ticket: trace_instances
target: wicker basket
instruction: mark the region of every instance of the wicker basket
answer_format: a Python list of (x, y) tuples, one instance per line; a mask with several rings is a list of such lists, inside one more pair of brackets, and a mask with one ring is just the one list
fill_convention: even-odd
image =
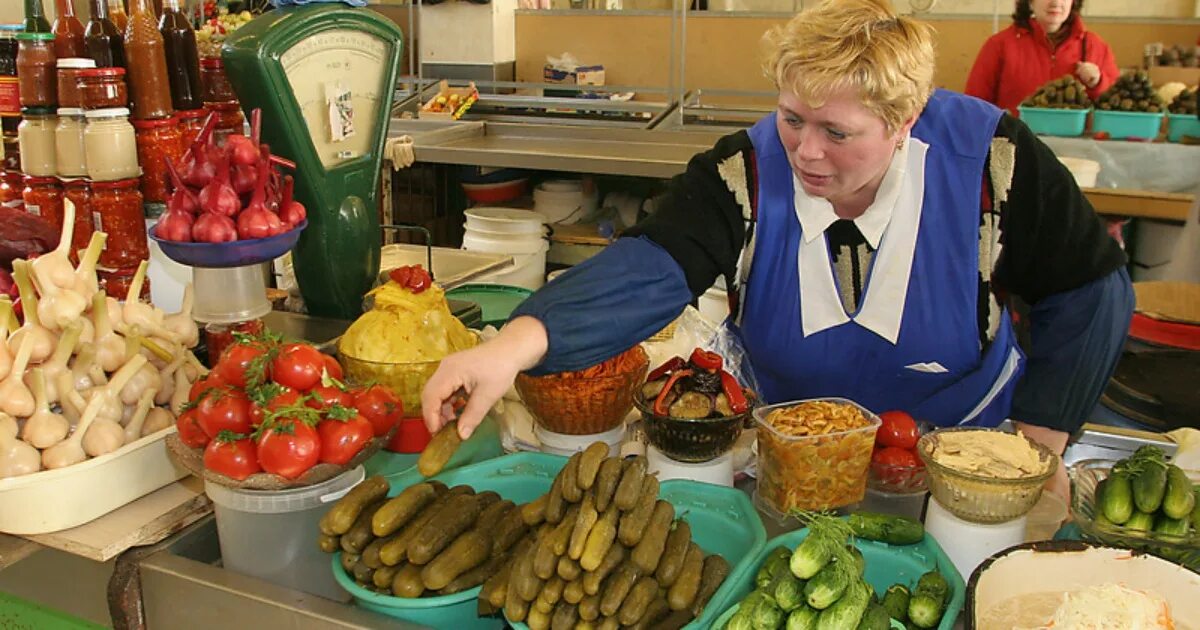
[(542, 376), (518, 375), (515, 386), (527, 409), (542, 427), (551, 432), (572, 435), (588, 435), (606, 432), (618, 426), (633, 407), (633, 397), (644, 382), (648, 368), (648, 357), (639, 345), (635, 347), (640, 359), (633, 370), (612, 376), (574, 378), (557, 374)]

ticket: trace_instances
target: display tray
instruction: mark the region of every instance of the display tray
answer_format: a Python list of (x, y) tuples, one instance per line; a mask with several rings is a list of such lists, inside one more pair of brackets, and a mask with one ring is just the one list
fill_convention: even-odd
[[(945, 577), (950, 587), (951, 595), (938, 630), (952, 630), (966, 600), (966, 585), (961, 575), (933, 537), (927, 533), (921, 542), (911, 545), (895, 545), (863, 539), (854, 539), (854, 544), (862, 553), (865, 560), (865, 580), (881, 595), (890, 586), (900, 582), (912, 589), (921, 575), (935, 569)], [(729, 610), (751, 592), (757, 572), (772, 550), (781, 546), (793, 551), (809, 534), (808, 528), (787, 533), (769, 540), (760, 552), (747, 563), (742, 563), (742, 568), (732, 573), (721, 590), (728, 590), (728, 598), (720, 619), (727, 621), (732, 615)], [(719, 622), (711, 627), (718, 629), (724, 627)]]
[(241, 240), (223, 243), (180, 242), (163, 239), (156, 236), (152, 226), (148, 232), (149, 238), (157, 243), (166, 256), (177, 263), (194, 267), (217, 268), (241, 267), (270, 261), (290, 251), (297, 243), (302, 232), (309, 225), (307, 219), (291, 230), (278, 235), (260, 239)]
[(0, 480), (0, 532), (23, 535), (50, 533), (78, 526), (93, 520), (188, 475), (188, 470), (174, 463), (165, 445), (167, 439), (175, 436), (176, 428), (172, 426), (151, 435), (136, 440), (111, 453), (66, 467)]

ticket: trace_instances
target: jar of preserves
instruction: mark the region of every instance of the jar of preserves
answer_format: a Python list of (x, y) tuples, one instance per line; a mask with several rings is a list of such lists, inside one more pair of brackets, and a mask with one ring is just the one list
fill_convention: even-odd
[(121, 180), (139, 177), (140, 173), (138, 161), (135, 130), (128, 120), (129, 110), (124, 108), (93, 110), (86, 112), (87, 123), (84, 135), (85, 143), (85, 159), (87, 163), (89, 177), (95, 182)]
[(129, 74), (129, 85), (133, 100), (133, 116), (139, 119), (152, 119), (168, 117), (173, 113), (163, 37), (157, 28), (157, 20), (150, 0), (133, 0), (130, 4), (130, 14), (124, 42)]
[(88, 56), (93, 59), (98, 67), (125, 67), (125, 60), (123, 38), (123, 32), (119, 30), (109, 16), (109, 8), (106, 0), (90, 0), (91, 16), (85, 28), (84, 41)]
[(84, 26), (75, 13), (74, 2), (70, 0), (55, 0), (56, 18), (52, 25), (51, 31), (55, 36), (54, 45), (56, 56), (62, 58), (85, 57), (86, 53), (84, 43)]
[(13, 171), (4, 171), (0, 176), (0, 206), (15, 209), (20, 211), (24, 211), (23, 191), (24, 185), (22, 176), (19, 172)]
[(149, 258), (147, 232), (143, 212), (143, 199), (139, 189), (138, 178), (104, 182), (92, 181), (92, 209), (93, 229), (108, 233), (106, 247), (100, 256), (99, 265), (107, 269), (119, 269), (135, 267), (142, 261)]
[(204, 125), (205, 120), (209, 113), (205, 108), (191, 110), (181, 111), (177, 113), (182, 129), (182, 145), (185, 151), (195, 140)]
[(56, 62), (57, 70), (57, 84), (58, 106), (62, 108), (83, 108), (83, 97), (78, 82), (79, 73), (83, 70), (97, 67), (95, 61), (89, 58), (65, 58), (59, 57)]
[(200, 61), (201, 81), (203, 88), (203, 100), (207, 103), (226, 103), (236, 101), (237, 97), (226, 75), (221, 57), (206, 57)]
[(55, 35), (48, 33), (26, 33), (17, 34), (18, 46), (17, 65), (20, 95), (20, 102), (23, 107), (53, 107), (57, 105), (56, 57), (53, 46)]
[(19, 31), (19, 25), (11, 24), (0, 25), (0, 118), (3, 122), (3, 133), (15, 133), (16, 126), (19, 122), (20, 110), (19, 85), (17, 70), (17, 64), (18, 44), (16, 36)]
[(99, 68), (80, 71), (78, 78), (83, 100), (84, 109), (128, 108), (129, 97), (125, 79), (126, 73), (125, 68), (115, 67)]
[(133, 124), (136, 132), (137, 151), (139, 162), (142, 168), (141, 190), (146, 203), (165, 203), (167, 196), (168, 176), (165, 159), (169, 157), (177, 165), (184, 152), (183, 137), (183, 129), (178, 119), (172, 116), (171, 118), (156, 120), (134, 120)]
[[(103, 269), (98, 267), (97, 272), (100, 287), (107, 296), (123, 301), (127, 296), (132, 281), (141, 262), (130, 267), (118, 269)], [(151, 279), (145, 276), (139, 298), (149, 302), (151, 295), (150, 291)]]
[(27, 175), (41, 177), (53, 176), (57, 174), (56, 163), (56, 127), (57, 123), (54, 111), (48, 108), (26, 108), (23, 112), (23, 119), (18, 128), (18, 141), (21, 158), (21, 170)]
[(73, 203), (75, 207), (75, 217), (71, 251), (71, 258), (73, 262), (78, 263), (77, 252), (87, 247), (93, 234), (92, 199), (91, 186), (88, 180), (81, 178), (62, 180), (65, 198)]
[(209, 323), (204, 326), (205, 340), (205, 345), (209, 358), (208, 362), (210, 366), (214, 365), (226, 348), (235, 341), (235, 333), (256, 336), (261, 335), (265, 328), (263, 319), (255, 319), (246, 321), (233, 323)]
[(58, 113), (58, 120), (55, 133), (56, 161), (57, 174), (61, 177), (67, 178), (88, 176), (88, 171), (85, 157), (84, 134), (86, 125), (84, 115), (84, 110), (77, 108), (59, 108)]
[(26, 176), (24, 180), (25, 185), (22, 195), (26, 212), (33, 215), (42, 217), (51, 225), (56, 233), (61, 231), (63, 219), (63, 190), (58, 179), (54, 177), (42, 177)]
[(239, 104), (235, 102), (230, 103), (206, 103), (206, 108), (216, 116), (216, 121), (213, 128), (214, 137), (218, 143), (222, 143), (225, 137), (231, 134), (240, 134), (244, 133), (245, 120)]

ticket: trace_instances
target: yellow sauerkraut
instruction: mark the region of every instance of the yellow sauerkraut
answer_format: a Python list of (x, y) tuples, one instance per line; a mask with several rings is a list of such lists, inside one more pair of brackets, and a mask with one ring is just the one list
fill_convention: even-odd
[(433, 284), (419, 294), (390, 281), (368, 293), (374, 300), (372, 308), (357, 319), (347, 330), (339, 343), (339, 352), (345, 356), (368, 361), (392, 363), (418, 362), (439, 360), (452, 353), (472, 347), (476, 342), (475, 336), (450, 312), (443, 289)]

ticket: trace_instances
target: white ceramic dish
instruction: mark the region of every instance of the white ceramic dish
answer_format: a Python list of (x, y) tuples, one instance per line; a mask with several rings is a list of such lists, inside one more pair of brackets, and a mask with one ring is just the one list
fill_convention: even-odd
[(188, 475), (187, 470), (171, 461), (164, 439), (177, 430), (172, 426), (133, 442), (112, 453), (63, 468), (0, 480), (0, 532), (24, 535), (54, 532), (84, 524)]

